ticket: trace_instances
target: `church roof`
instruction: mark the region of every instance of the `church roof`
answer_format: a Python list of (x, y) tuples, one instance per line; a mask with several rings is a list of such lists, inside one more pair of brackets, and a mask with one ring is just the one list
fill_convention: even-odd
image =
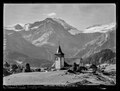
[(64, 54), (61, 49), (60, 44), (59, 47), (57, 50), (57, 54), (59, 54), (64, 55)]

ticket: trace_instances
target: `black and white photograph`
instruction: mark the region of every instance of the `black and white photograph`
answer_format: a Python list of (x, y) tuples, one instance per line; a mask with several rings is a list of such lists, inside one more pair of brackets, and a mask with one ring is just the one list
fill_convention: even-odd
[(32, 88), (33, 86), (37, 88), (68, 88), (73, 88), (84, 89), (93, 88), (106, 89), (110, 86), (116, 86), (116, 3), (50, 3), (12, 3), (4, 3), (3, 8), (3, 89), (12, 88), (21, 88), (26, 89), (25, 86)]

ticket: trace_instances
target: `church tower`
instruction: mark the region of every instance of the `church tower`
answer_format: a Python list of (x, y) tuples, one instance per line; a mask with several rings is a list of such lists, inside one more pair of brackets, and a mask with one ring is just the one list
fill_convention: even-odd
[(59, 44), (59, 48), (58, 48), (56, 53), (55, 56), (55, 69), (61, 70), (60, 69), (64, 68), (64, 54), (61, 49), (60, 45)]

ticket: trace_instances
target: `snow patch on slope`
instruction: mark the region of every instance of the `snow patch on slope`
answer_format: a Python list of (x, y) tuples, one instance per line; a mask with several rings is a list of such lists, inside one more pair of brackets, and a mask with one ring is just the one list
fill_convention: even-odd
[(54, 31), (50, 31), (45, 33), (43, 35), (37, 39), (32, 41), (32, 45), (33, 44), (37, 46), (41, 46), (45, 44), (49, 44), (53, 46), (54, 46), (54, 44), (49, 42), (48, 43), (49, 37), (53, 32)]
[(25, 31), (28, 31), (29, 29), (30, 24), (25, 24), (24, 27)]
[(112, 23), (110, 24), (109, 24), (98, 26), (93, 27), (85, 29), (83, 32), (84, 33), (92, 33), (96, 32), (105, 33), (109, 31), (111, 31), (115, 28), (116, 24), (117, 23)]

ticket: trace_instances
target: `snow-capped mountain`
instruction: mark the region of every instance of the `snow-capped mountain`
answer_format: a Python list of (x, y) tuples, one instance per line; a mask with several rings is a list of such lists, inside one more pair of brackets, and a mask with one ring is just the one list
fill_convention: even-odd
[[(46, 18), (46, 19), (42, 21), (38, 21), (33, 23), (29, 23), (29, 27), (27, 32), (24, 28), (24, 30), (17, 32), (16, 32), (13, 30), (6, 30), (6, 44), (7, 48), (11, 50), (17, 51), (21, 53), (23, 53), (30, 56), (39, 58), (52, 59), (52, 57), (56, 51), (57, 48), (59, 44), (58, 45), (59, 41), (63, 51), (64, 52), (66, 53), (66, 56), (71, 56), (77, 51), (80, 46), (82, 46), (76, 38), (71, 34), (58, 22), (51, 18)], [(10, 34), (11, 33), (13, 34)]]
[(90, 27), (85, 29), (83, 32), (84, 33), (96, 33), (94, 32), (106, 33), (106, 32), (114, 30), (116, 27), (116, 23), (112, 23), (110, 24), (102, 25)]
[(25, 31), (29, 31), (34, 29), (38, 29), (39, 27), (43, 25), (43, 21), (45, 22), (46, 19), (46, 23), (47, 22), (51, 22), (48, 20), (53, 20), (53, 21), (58, 23), (62, 25), (66, 31), (67, 31), (71, 34), (73, 35), (83, 32), (79, 30), (74, 27), (73, 27), (65, 22), (65, 21), (59, 18), (47, 18), (44, 20), (42, 21), (37, 21), (32, 23), (22, 24), (21, 23), (8, 26), (9, 27), (5, 27), (5, 29), (10, 30), (19, 31), (24, 30)]
[[(44, 59), (54, 61), (54, 55), (56, 52), (58, 45), (60, 45), (62, 49), (62, 50), (65, 54), (65, 57), (70, 57), (68, 58), (77, 57), (79, 58), (85, 55), (90, 54), (95, 50), (95, 51), (100, 49), (109, 48), (109, 47), (111, 48), (115, 47), (115, 30), (114, 24), (112, 24), (108, 26), (106, 24), (106, 27), (102, 25), (96, 28), (96, 27), (89, 28), (92, 32), (82, 32), (73, 27), (65, 22), (65, 21), (61, 19), (51, 18), (46, 18), (45, 20), (33, 22), (34, 23), (28, 23), (22, 26), (18, 25), (12, 29), (8, 28), (6, 29), (5, 27), (5, 39), (6, 41), (4, 45), (6, 46), (5, 49), (13, 52), (17, 52), (19, 54), (17, 55), (22, 54), (26, 55), (29, 57), (40, 59)], [(95, 32), (98, 31), (108, 31), (109, 29), (109, 32)], [(79, 31), (78, 34), (74, 33), (73, 31)], [(72, 32), (72, 33), (69, 31), (73, 30)], [(15, 30), (19, 30), (20, 31), (15, 31)], [(10, 51), (9, 53), (11, 53)], [(101, 27), (103, 28), (100, 28)], [(92, 30), (93, 28), (93, 31)], [(95, 30), (97, 31), (94, 31)]]

